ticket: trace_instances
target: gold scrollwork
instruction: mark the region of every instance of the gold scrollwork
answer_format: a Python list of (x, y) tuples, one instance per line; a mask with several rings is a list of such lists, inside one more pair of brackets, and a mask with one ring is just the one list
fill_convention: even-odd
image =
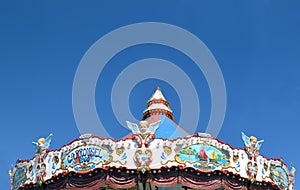
[(111, 161), (114, 163), (118, 163), (122, 165), (126, 165), (127, 163), (127, 161), (124, 161), (123, 163), (119, 160), (115, 160)]
[(57, 165), (59, 161), (59, 157), (58, 156), (54, 156), (54, 160), (53, 158), (55, 164)]
[(239, 159), (239, 155), (237, 154), (238, 155), (233, 155), (233, 162), (236, 163)]
[(169, 163), (170, 162), (174, 162), (176, 160), (172, 159), (174, 160), (168, 160), (164, 162), (163, 161), (159, 162), (163, 165), (165, 165)]
[(31, 164), (28, 169), (29, 173), (33, 170), (33, 166)]
[(164, 152), (169, 156), (172, 152), (172, 151), (171, 147), (167, 146), (162, 147), (164, 148)]
[(125, 148), (124, 146), (121, 147), (116, 149), (116, 154), (119, 156), (124, 152)]
[(103, 165), (106, 165), (112, 162), (113, 160), (113, 156), (109, 155), (109, 158), (108, 159), (103, 161)]
[(264, 164), (264, 170), (267, 171), (268, 170), (268, 166), (265, 162)]

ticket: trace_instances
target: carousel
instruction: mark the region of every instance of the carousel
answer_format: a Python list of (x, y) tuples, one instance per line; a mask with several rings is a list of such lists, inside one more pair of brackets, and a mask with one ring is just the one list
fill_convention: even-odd
[(199, 133), (190, 135), (173, 121), (173, 114), (169, 104), (164, 97), (159, 87), (148, 102), (142, 120), (138, 124), (126, 121), (131, 134), (119, 140), (97, 136), (87, 133), (81, 135), (73, 141), (57, 150), (49, 150), (52, 139), (52, 133), (46, 138), (41, 138), (36, 142), (32, 142), (37, 152), (31, 160), (18, 160), (15, 166), (9, 171), (11, 190), (24, 189), (61, 189), (76, 190), (87, 189), (91, 190), (106, 189), (205, 189), (209, 190), (224, 189), (234, 190), (239, 189), (277, 189), (290, 190), (294, 189), (294, 180), (295, 168), (289, 169), (281, 159), (266, 158), (258, 152), (264, 140), (259, 140), (255, 137), (240, 133), (245, 145), (244, 149), (234, 148), (207, 133)]

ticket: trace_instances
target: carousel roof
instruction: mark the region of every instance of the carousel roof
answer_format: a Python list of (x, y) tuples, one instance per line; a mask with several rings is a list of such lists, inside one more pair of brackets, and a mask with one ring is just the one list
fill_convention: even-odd
[(163, 95), (159, 87), (158, 87), (154, 94), (152, 96), (147, 103), (147, 107), (143, 114), (143, 118), (142, 119), (144, 120), (151, 116), (156, 115), (164, 115), (168, 117), (172, 120), (174, 120), (174, 116), (171, 109), (169, 104)]
[(153, 123), (159, 121), (161, 121), (160, 126), (156, 131), (155, 136), (156, 134), (156, 138), (172, 139), (182, 137), (189, 135), (187, 132), (172, 120), (166, 116), (164, 115), (155, 115), (146, 119), (149, 123)]
[(161, 121), (160, 126), (156, 131), (156, 138), (175, 139), (173, 138), (184, 137), (188, 135), (189, 135), (186, 131), (173, 121), (174, 117), (171, 109), (169, 103), (164, 96), (160, 88), (159, 86), (152, 96), (148, 101), (147, 104), (147, 108), (144, 112), (143, 119), (147, 121), (148, 121), (149, 124), (156, 122)]
[(160, 100), (161, 99), (166, 101), (166, 100), (161, 91), (160, 87), (157, 87), (157, 89), (150, 99), (149, 101), (154, 100)]
[[(57, 150), (49, 150), (52, 135), (33, 143), (36, 148), (36, 153), (32, 159), (26, 160), (18, 160), (15, 166), (9, 171), (12, 190), (23, 189), (94, 189), (113, 188), (150, 189), (155, 186), (161, 189), (168, 187), (172, 189), (206, 189), (210, 190), (221, 189), (265, 189), (294, 189), (294, 179), (295, 167), (290, 171), (281, 159), (267, 158), (260, 154), (259, 150), (263, 142), (255, 137), (249, 137), (242, 132), (242, 138), (245, 144), (244, 149), (232, 147), (207, 133), (198, 133), (191, 136), (186, 136), (186, 132), (175, 123), (166, 112), (152, 113), (140, 125), (129, 122), (127, 123), (132, 132), (129, 137), (119, 140), (95, 136), (91, 134), (83, 134), (73, 141)], [(149, 101), (156, 100), (164, 100), (163, 104), (168, 101), (157, 91)]]

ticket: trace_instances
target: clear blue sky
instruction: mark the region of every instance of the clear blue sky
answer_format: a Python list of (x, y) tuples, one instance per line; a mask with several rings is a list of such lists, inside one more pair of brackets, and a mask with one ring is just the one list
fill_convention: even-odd
[[(27, 159), (35, 155), (31, 142), (50, 133), (55, 134), (50, 148), (56, 149), (71, 141), (79, 136), (72, 110), (72, 88), (74, 76), (81, 59), (90, 46), (102, 36), (119, 27), (140, 22), (163, 22), (179, 26), (193, 33), (205, 43), (214, 55), (223, 73), (227, 91), (227, 110), (225, 120), (218, 138), (236, 147), (244, 147), (240, 135), (241, 131), (265, 140), (260, 152), (267, 157), (282, 157), (288, 165), (292, 162), (300, 171), (299, 154), (300, 101), (300, 2), (295, 0), (288, 1), (268, 0), (240, 1), (136, 1), (111, 1), (107, 3), (96, 1), (82, 2), (66, 1), (8, 1), (0, 1), (0, 115), (0, 124), (2, 132), (0, 147), (0, 189), (9, 189), (8, 171), (18, 158)], [(126, 134), (126, 130), (120, 127), (109, 106), (111, 86), (118, 73), (132, 62), (143, 58), (156, 57), (176, 62), (194, 81), (201, 100), (201, 116), (198, 131), (204, 131), (209, 118), (210, 108), (209, 88), (201, 72), (194, 69), (189, 60), (181, 54), (171, 49), (157, 45), (141, 45), (124, 51), (117, 55), (107, 64), (106, 71), (99, 78), (96, 91), (96, 106), (107, 108), (105, 112), (98, 110), (99, 116), (113, 137), (118, 138)], [(163, 92), (169, 101), (177, 119), (180, 113), (179, 98), (171, 85), (158, 80), (147, 80), (140, 83), (133, 89), (130, 99), (130, 108), (134, 115), (140, 119), (146, 102), (158, 85), (162, 87)], [(300, 189), (300, 184), (296, 182), (296, 189)], [(120, 65), (112, 66), (114, 62), (119, 62)], [(188, 63), (186, 67), (181, 62)], [(295, 180), (299, 178), (298, 171)]]

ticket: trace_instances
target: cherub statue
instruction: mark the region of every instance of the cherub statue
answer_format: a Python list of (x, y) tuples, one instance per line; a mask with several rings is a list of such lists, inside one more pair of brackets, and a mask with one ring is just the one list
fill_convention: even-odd
[(137, 124), (126, 121), (128, 128), (132, 131), (133, 135), (133, 139), (137, 141), (139, 146), (137, 147), (142, 148), (142, 147), (144, 144), (147, 149), (149, 145), (149, 144), (155, 137), (155, 132), (159, 126), (161, 122), (161, 121), (156, 122), (149, 125), (147, 121), (144, 120), (139, 123), (139, 127)]
[(36, 161), (36, 166), (35, 174), (37, 178), (38, 183), (41, 184), (44, 182), (44, 178), (46, 174), (46, 165), (44, 162), (44, 161), (46, 154), (47, 153), (49, 152), (49, 148), (52, 138), (53, 135), (51, 134), (45, 139), (46, 138), (41, 138), (36, 142), (32, 142), (36, 151), (37, 160)]
[(256, 158), (259, 154), (259, 150), (261, 146), (264, 141), (264, 140), (257, 141), (257, 138), (255, 136), (251, 136), (249, 137), (242, 132), (241, 131), (243, 141), (244, 141), (245, 146), (245, 150), (249, 156), (251, 160), (253, 157), (255, 162), (256, 160)]
[(45, 153), (49, 152), (49, 148), (52, 138), (53, 135), (51, 134), (45, 139), (46, 138), (41, 138), (36, 142), (32, 142), (32, 144), (33, 144), (37, 154), (38, 154), (39, 159), (44, 156)]
[(296, 168), (291, 165), (291, 170), (289, 175), (290, 179), (290, 184), (294, 185), (295, 181), (295, 176)]
[(294, 175), (296, 171), (296, 168), (292, 166), (291, 171), (291, 175), (295, 176)]

